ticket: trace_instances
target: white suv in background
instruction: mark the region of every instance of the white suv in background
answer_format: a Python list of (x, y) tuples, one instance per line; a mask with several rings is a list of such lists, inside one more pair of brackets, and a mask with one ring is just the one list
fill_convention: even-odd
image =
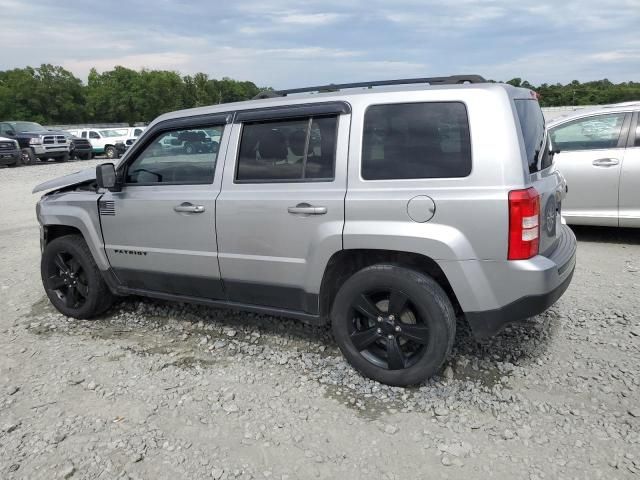
[(566, 178), (570, 189), (562, 205), (562, 213), (569, 224), (630, 227), (640, 227), (640, 131), (640, 102), (627, 102), (590, 109), (583, 109), (553, 120), (548, 126), (552, 148), (559, 152), (555, 157), (557, 167)]
[(126, 129), (128, 130), (127, 139), (125, 142), (125, 144), (127, 148), (131, 146), (145, 130), (146, 128), (147, 127), (143, 127), (137, 126), (139, 127), (133, 127)]
[(113, 159), (118, 157), (118, 149), (116, 145), (119, 143), (126, 144), (130, 129), (126, 127), (121, 128), (103, 128), (99, 129), (95, 128), (87, 129), (71, 129), (66, 131), (80, 138), (88, 139), (92, 146), (94, 154), (105, 154), (108, 158)]

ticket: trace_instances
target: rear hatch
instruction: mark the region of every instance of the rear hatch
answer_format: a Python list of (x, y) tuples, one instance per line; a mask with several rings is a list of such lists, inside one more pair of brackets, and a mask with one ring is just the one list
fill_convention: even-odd
[(527, 158), (527, 167), (529, 174), (530, 186), (534, 187), (540, 196), (540, 213), (539, 224), (540, 228), (539, 247), (539, 254), (546, 256), (550, 256), (556, 248), (561, 231), (561, 214), (562, 200), (566, 194), (564, 179), (553, 167), (553, 156), (549, 150), (549, 140), (546, 133), (544, 117), (534, 93), (530, 92), (531, 96), (527, 98), (515, 98), (514, 101), (520, 125)]

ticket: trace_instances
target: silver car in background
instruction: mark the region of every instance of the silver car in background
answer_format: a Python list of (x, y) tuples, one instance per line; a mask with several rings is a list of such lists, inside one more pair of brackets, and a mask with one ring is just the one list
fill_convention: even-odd
[(566, 178), (570, 190), (562, 204), (562, 213), (569, 224), (630, 227), (640, 227), (640, 101), (580, 110), (561, 118), (554, 119), (548, 126), (552, 148), (560, 152), (555, 155), (556, 166)]

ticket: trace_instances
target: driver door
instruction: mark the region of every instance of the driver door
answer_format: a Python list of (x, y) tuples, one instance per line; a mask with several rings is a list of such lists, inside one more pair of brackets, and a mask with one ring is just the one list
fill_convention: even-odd
[(215, 217), (216, 198), (220, 192), (223, 159), (218, 160), (218, 154), (213, 152), (188, 154), (171, 147), (171, 142), (164, 141), (196, 127), (221, 134), (224, 142), (228, 142), (228, 133), (224, 117), (217, 116), (208, 123), (201, 119), (197, 125), (185, 125), (183, 120), (176, 128), (164, 128), (157, 133), (150, 133), (127, 158), (126, 164), (118, 168), (118, 175), (122, 175), (124, 182), (121, 192), (108, 192), (98, 201), (106, 253), (115, 274), (124, 285), (132, 289), (212, 299), (224, 299), (218, 262)]

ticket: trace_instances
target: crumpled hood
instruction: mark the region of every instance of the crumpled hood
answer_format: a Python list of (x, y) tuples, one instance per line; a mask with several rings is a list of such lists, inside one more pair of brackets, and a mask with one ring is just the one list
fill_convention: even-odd
[(92, 181), (96, 179), (96, 170), (95, 167), (89, 168), (67, 175), (44, 182), (34, 187), (31, 193), (36, 193), (42, 191), (62, 188)]

